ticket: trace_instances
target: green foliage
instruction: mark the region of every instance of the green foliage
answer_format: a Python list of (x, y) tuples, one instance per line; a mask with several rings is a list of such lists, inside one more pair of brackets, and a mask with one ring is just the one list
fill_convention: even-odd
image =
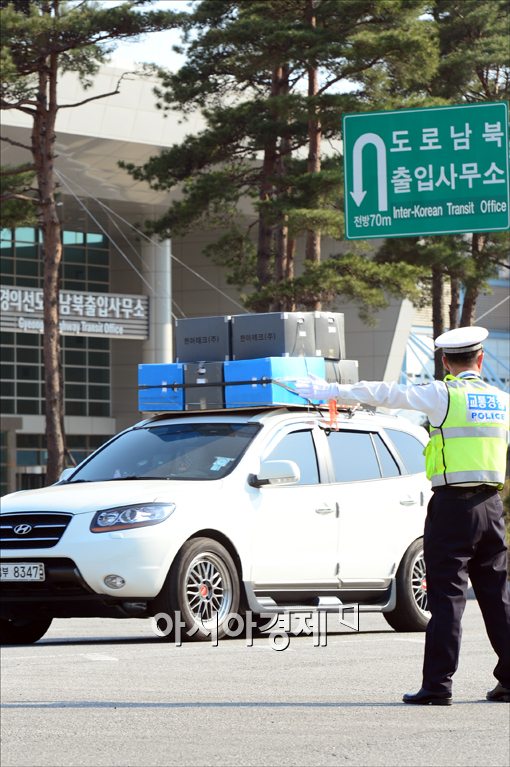
[(360, 317), (368, 324), (375, 324), (375, 312), (388, 307), (388, 296), (406, 297), (418, 304), (423, 300), (421, 285), (422, 269), (408, 264), (379, 264), (367, 259), (360, 246), (360, 250), (334, 255), (320, 263), (306, 262), (303, 274), (294, 279), (283, 282), (275, 281), (256, 290), (245, 299), (247, 307), (256, 311), (265, 306), (270, 299), (284, 301), (304, 309), (320, 301), (325, 308), (333, 302), (337, 295), (341, 295), (358, 305)]
[(32, 185), (34, 180), (35, 172), (31, 170), (24, 170), (19, 167), (3, 166), (0, 173), (0, 199), (2, 206), (2, 226), (7, 228), (26, 225), (34, 225), (37, 221), (35, 199), (32, 194)]
[[(227, 268), (227, 280), (228, 284), (237, 286), (241, 291), (256, 284), (257, 262), (257, 254), (255, 246), (247, 232), (233, 225), (227, 232), (222, 235), (213, 243), (206, 246), (205, 253), (216, 263)], [(246, 299), (246, 293), (242, 297)]]
[[(109, 4), (102, 6), (88, 0), (78, 3), (61, 0), (52, 4), (44, 0), (23, 0), (20, 4), (2, 0), (1, 6), (2, 20), (0, 27), (0, 41), (2, 61), (2, 97), (10, 97), (15, 92), (24, 94), (26, 98), (36, 95), (37, 83), (29, 76), (40, 73), (47, 64), (48, 56), (57, 56), (59, 71), (74, 71), (79, 75), (85, 87), (91, 84), (91, 78), (108, 56), (115, 41), (135, 37), (140, 34), (178, 26), (182, 14), (159, 10), (143, 11), (144, 0), (127, 1), (117, 5)], [(8, 104), (2, 103), (2, 108), (9, 108)]]
[(446, 99), (455, 100), (462, 99), (470, 102), (503, 100), (510, 98), (510, 47), (509, 43), (510, 11), (508, 0), (436, 0), (431, 4), (439, 33), (440, 49), (440, 63), (436, 78), (431, 82), (434, 92)]
[(386, 262), (393, 263), (405, 262), (411, 264), (423, 266), (423, 275), (429, 275), (431, 267), (440, 265), (446, 273), (461, 279), (468, 279), (473, 272), (473, 266), (470, 260), (470, 245), (462, 235), (449, 235), (447, 236), (413, 237), (387, 240), (378, 251), (375, 258), (377, 262), (382, 263)]
[[(432, 18), (422, 15), (428, 5), (422, 0), (295, 0), (234, 1), (204, 0), (195, 4), (183, 25), (186, 63), (178, 72), (159, 71), (161, 84), (157, 91), (160, 108), (192, 112), (200, 109), (206, 125), (203, 130), (153, 157), (142, 167), (122, 164), (137, 180), (147, 180), (154, 189), (179, 189), (179, 197), (157, 222), (147, 224), (151, 231), (167, 237), (201, 223), (223, 227), (228, 233), (206, 252), (226, 267), (229, 282), (249, 291), (250, 301), (267, 308), (279, 299), (312, 306), (316, 300), (330, 300), (336, 290), (358, 297), (364, 306), (380, 300), (366, 270), (366, 292), (362, 291), (363, 270), (357, 271), (357, 281), (339, 278), (334, 259), (318, 273), (308, 271), (294, 278), (293, 255), (297, 242), (313, 232), (339, 240), (343, 229), (341, 164), (338, 149), (326, 160), (320, 143), (340, 140), (341, 113), (379, 107), (421, 103), (429, 95), (425, 89), (437, 66), (437, 42)], [(388, 290), (404, 283), (382, 267), (378, 267), (381, 279), (389, 279)], [(317, 137), (318, 160), (307, 158), (313, 135)], [(259, 241), (254, 256), (251, 227), (256, 220)], [(251, 203), (246, 229), (240, 230), (248, 199)], [(316, 73), (317, 85), (309, 92), (308, 77)], [(283, 282), (276, 276), (287, 271), (289, 279)]]
[[(431, 0), (430, 7), (436, 28), (439, 47), (438, 67), (427, 88), (434, 100), (450, 103), (508, 100), (510, 93), (510, 47), (509, 43), (510, 7), (508, 0)], [(466, 239), (463, 235), (388, 240), (377, 253), (378, 262), (403, 260), (412, 264), (421, 263), (430, 269), (439, 267), (450, 280), (458, 280), (464, 289), (472, 311), (461, 318), (464, 325), (470, 322), (479, 293), (489, 292), (488, 280), (496, 276), (498, 267), (508, 264), (508, 254), (510, 250), (510, 233), (490, 233)]]
[[(45, 341), (44, 350), (46, 417), (46, 432), (48, 455), (46, 479), (49, 484), (56, 481), (64, 466), (65, 446), (62, 380), (58, 320), (58, 278), (62, 252), (59, 219), (56, 206), (55, 147), (56, 135), (55, 130), (57, 111), (63, 107), (73, 107), (118, 92), (119, 82), (115, 91), (83, 99), (75, 104), (59, 104), (59, 74), (68, 71), (75, 71), (84, 87), (88, 87), (100, 64), (105, 61), (115, 41), (155, 30), (176, 26), (181, 15), (157, 10), (144, 11), (144, 0), (102, 5), (86, 0), (71, 3), (66, 0), (29, 0), (10, 2), (0, 0), (2, 18), (0, 28), (0, 51), (2, 70), (0, 89), (0, 108), (16, 110), (31, 118), (33, 123), (31, 147), (24, 147), (32, 154), (31, 165), (35, 170), (35, 196), (37, 213), (43, 236), (44, 328)], [(13, 224), (27, 211), (19, 205), (27, 201), (19, 190), (8, 194), (7, 210)], [(16, 146), (24, 146), (7, 136), (1, 139)], [(19, 176), (10, 180), (23, 185), (27, 180)]]

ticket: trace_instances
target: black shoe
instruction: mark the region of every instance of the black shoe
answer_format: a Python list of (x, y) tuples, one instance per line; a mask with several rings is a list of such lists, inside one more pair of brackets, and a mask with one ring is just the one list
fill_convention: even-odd
[(493, 702), (510, 702), (510, 688), (505, 687), (499, 682), (494, 689), (486, 693), (486, 699)]
[(415, 694), (404, 694), (403, 698), (403, 702), (407, 704), (422, 705), (437, 705), (448, 706), (452, 704), (452, 697), (449, 692), (440, 693), (432, 692), (422, 688)]

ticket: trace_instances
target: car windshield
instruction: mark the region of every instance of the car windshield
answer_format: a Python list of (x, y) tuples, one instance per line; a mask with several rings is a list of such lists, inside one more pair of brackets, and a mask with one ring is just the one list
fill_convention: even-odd
[(133, 479), (210, 480), (225, 477), (238, 462), (259, 429), (259, 424), (219, 423), (179, 424), (151, 425), (125, 432), (96, 452), (68, 479), (69, 483)]

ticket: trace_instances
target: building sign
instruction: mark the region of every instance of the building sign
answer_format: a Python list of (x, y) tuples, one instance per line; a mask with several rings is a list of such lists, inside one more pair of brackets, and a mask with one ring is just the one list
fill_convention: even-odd
[(361, 239), (497, 231), (510, 229), (510, 196), (508, 142), (508, 103), (499, 102), (345, 115), (343, 121), (345, 188), (345, 227), (347, 239)]
[[(95, 336), (130, 339), (148, 339), (149, 299), (145, 296), (104, 293), (95, 293), (61, 290), (59, 300), (60, 330), (63, 335)], [(43, 290), (29, 287), (0, 286), (0, 326), (2, 331), (38, 333), (43, 333)]]

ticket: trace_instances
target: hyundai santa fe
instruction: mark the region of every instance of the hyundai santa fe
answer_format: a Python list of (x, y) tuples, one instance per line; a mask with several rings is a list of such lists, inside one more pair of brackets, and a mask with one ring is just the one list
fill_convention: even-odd
[(289, 407), (233, 412), (160, 414), (144, 420), (112, 438), (74, 469), (66, 469), (58, 483), (42, 489), (15, 492), (1, 499), (1, 585), (0, 640), (4, 643), (32, 643), (44, 636), (54, 618), (77, 617), (136, 618), (179, 613), (186, 630), (196, 639), (207, 638), (214, 623), (219, 637), (227, 634), (230, 617), (251, 611), (253, 617), (308, 610), (337, 610), (347, 604), (359, 604), (359, 611), (381, 612), (396, 631), (422, 631), (428, 622), (422, 540), (425, 510), (430, 491), (424, 472), (423, 450), (428, 438), (425, 430), (400, 417), (362, 410), (342, 410), (332, 422), (326, 411)]

